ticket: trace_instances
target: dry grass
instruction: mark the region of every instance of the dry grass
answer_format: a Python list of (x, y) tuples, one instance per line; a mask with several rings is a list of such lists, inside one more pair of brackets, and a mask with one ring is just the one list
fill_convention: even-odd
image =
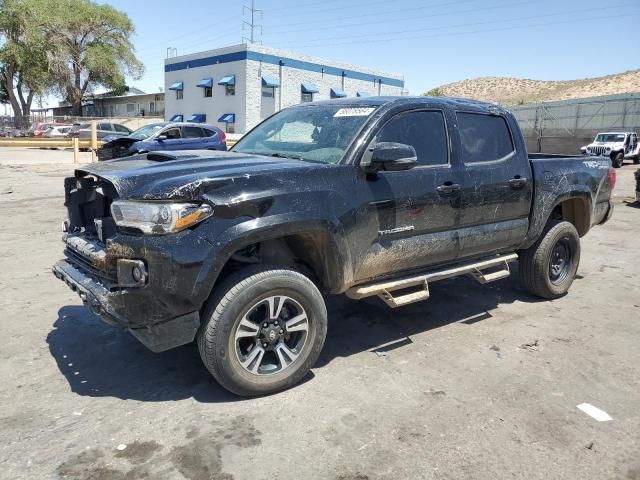
[(443, 95), (476, 99), (510, 105), (545, 101), (562, 100), (594, 96), (636, 92), (640, 92), (640, 70), (636, 70), (607, 76), (577, 80), (561, 81), (547, 81), (501, 77), (485, 77), (470, 79), (444, 85), (437, 88)]

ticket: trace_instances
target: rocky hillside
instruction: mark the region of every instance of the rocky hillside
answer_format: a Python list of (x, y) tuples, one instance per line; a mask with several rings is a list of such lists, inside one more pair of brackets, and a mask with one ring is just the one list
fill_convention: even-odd
[(502, 77), (485, 77), (470, 79), (444, 85), (425, 93), (425, 95), (440, 95), (470, 98), (501, 103), (507, 105), (588, 97), (593, 96), (635, 92), (640, 92), (640, 70), (636, 70), (608, 76), (566, 81), (547, 81)]

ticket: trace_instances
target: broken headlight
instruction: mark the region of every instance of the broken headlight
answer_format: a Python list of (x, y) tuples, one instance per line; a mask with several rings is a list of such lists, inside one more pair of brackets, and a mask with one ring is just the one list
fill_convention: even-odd
[(213, 212), (211, 206), (206, 204), (149, 202), (137, 201), (126, 201), (114, 201), (111, 206), (112, 216), (117, 226), (137, 229), (146, 234), (165, 234), (177, 232), (192, 226), (209, 217)]

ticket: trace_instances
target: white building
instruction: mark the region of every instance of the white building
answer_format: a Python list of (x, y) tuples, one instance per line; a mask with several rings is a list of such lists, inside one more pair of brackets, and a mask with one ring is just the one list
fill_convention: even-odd
[(243, 44), (165, 59), (165, 118), (176, 121), (198, 121), (216, 125), (229, 133), (244, 133), (271, 114), (285, 107), (303, 102), (334, 98), (379, 95), (402, 95), (404, 88), (404, 76), (292, 53), (253, 44)]

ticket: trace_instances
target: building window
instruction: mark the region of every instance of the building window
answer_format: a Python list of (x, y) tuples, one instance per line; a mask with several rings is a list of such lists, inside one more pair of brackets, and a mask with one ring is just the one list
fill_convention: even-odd
[(129, 113), (133, 113), (135, 110), (135, 104), (127, 104), (126, 107), (126, 112)]
[(262, 89), (262, 97), (269, 98), (273, 98), (274, 96), (274, 89), (273, 87), (269, 87), (263, 86)]
[(302, 93), (301, 96), (301, 102), (303, 103), (308, 102), (312, 102), (313, 100), (313, 93)]
[(183, 99), (183, 90), (176, 90), (176, 99), (179, 100)]
[(233, 123), (226, 123), (225, 132), (228, 133), (232, 134), (235, 133), (235, 124)]
[[(227, 84), (226, 86), (225, 84), (225, 95), (228, 96), (234, 96), (235, 94), (235, 85), (231, 85)], [(229, 132), (227, 133), (231, 133), (233, 132)]]
[(204, 89), (203, 87), (204, 93), (204, 97), (208, 98), (212, 97), (212, 87), (205, 87)]
[(155, 102), (150, 102), (149, 105), (149, 111), (151, 112), (155, 112)]

